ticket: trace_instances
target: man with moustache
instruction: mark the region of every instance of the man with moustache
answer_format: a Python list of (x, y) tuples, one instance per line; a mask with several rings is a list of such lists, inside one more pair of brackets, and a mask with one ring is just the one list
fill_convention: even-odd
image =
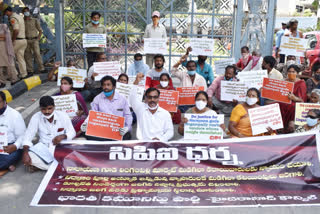
[(131, 92), (129, 98), (131, 104), (133, 109), (137, 116), (137, 131), (136, 135), (139, 140), (156, 140), (160, 141), (165, 142), (169, 141), (174, 135), (174, 131), (171, 116), (169, 112), (158, 106), (160, 91), (155, 88), (148, 88), (145, 93), (145, 103), (137, 99), (137, 85), (144, 77), (143, 73), (138, 73), (135, 80), (134, 85), (136, 85)]

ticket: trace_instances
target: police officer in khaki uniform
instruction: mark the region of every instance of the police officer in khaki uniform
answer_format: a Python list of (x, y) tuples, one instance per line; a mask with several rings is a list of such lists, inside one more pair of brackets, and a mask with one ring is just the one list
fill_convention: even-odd
[(25, 30), (26, 37), (27, 41), (27, 47), (25, 53), (25, 58), (27, 69), (28, 74), (32, 74), (34, 70), (33, 69), (33, 55), (34, 55), (36, 63), (38, 64), (38, 69), (40, 72), (44, 72), (45, 70), (40, 52), (39, 41), (41, 37), (42, 33), (42, 29), (40, 25), (40, 21), (38, 19), (31, 17), (30, 10), (28, 7), (26, 7), (22, 9), (22, 13), (24, 14)]
[(4, 14), (8, 16), (9, 17), (10, 27), (15, 56), (19, 66), (19, 70), (21, 78), (26, 78), (27, 74), (26, 65), (24, 57), (25, 50), (27, 46), (27, 41), (25, 38), (25, 27), (23, 17), (14, 12), (13, 11), (11, 7), (7, 7), (4, 11)]

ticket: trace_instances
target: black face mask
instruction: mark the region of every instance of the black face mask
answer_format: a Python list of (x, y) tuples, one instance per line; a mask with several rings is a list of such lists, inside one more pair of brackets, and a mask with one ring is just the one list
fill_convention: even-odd
[(5, 111), (7, 107), (7, 105), (4, 106), (4, 107), (0, 109), (0, 115), (2, 115)]
[(199, 64), (200, 63), (204, 63), (206, 60), (207, 59), (199, 58), (198, 59)]
[(315, 76), (314, 74), (314, 78), (318, 81), (320, 80), (320, 74), (316, 74)]

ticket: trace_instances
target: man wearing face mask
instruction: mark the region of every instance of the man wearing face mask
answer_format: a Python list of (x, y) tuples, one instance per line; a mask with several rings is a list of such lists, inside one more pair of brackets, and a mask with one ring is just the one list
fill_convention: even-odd
[(217, 77), (210, 86), (207, 91), (209, 97), (208, 104), (210, 107), (214, 107), (219, 110), (219, 113), (224, 113), (222, 114), (230, 115), (234, 106), (234, 102), (221, 101), (221, 81), (238, 81), (236, 77), (236, 70), (235, 66), (230, 65), (225, 68), (225, 74), (226, 75)]
[[(196, 73), (197, 73), (203, 77), (205, 79), (207, 86), (211, 85), (214, 79), (212, 68), (209, 64), (205, 62), (207, 58), (207, 56), (203, 56), (199, 55), (197, 61), (195, 61), (196, 65)], [(187, 67), (187, 59), (189, 55), (189, 54), (192, 50), (192, 48), (188, 46), (186, 54), (181, 58), (185, 60), (181, 62), (182, 66)]]
[(130, 65), (129, 69), (128, 70), (128, 76), (135, 76), (140, 72), (146, 75), (146, 74), (150, 69), (148, 65), (143, 63), (143, 58), (142, 54), (138, 53), (134, 55), (134, 63)]
[[(116, 81), (113, 77), (109, 76), (105, 76), (101, 79), (101, 83), (103, 91), (98, 95), (96, 96), (91, 104), (91, 110), (110, 114), (123, 117), (125, 118), (125, 123), (124, 127), (119, 129), (120, 135), (122, 135), (124, 140), (131, 140), (131, 132), (130, 134), (133, 119), (130, 110), (129, 105), (125, 97), (121, 95), (115, 91), (116, 85)], [(87, 140), (100, 140), (104, 141), (109, 139), (86, 136)], [(84, 132), (86, 131), (87, 121), (81, 126), (81, 130)]]
[(38, 70), (43, 73), (45, 70), (40, 52), (39, 41), (41, 37), (42, 33), (42, 29), (40, 25), (40, 21), (38, 19), (31, 17), (30, 10), (28, 7), (26, 7), (22, 9), (22, 13), (24, 14), (25, 30), (27, 42), (27, 47), (25, 51), (25, 58), (27, 69), (28, 74), (32, 75), (34, 71), (33, 68), (33, 54), (35, 57), (35, 62), (36, 60), (38, 66)]
[(13, 171), (15, 170), (15, 165), (21, 157), (22, 153), (21, 147), (24, 133), (26, 128), (25, 123), (20, 113), (7, 105), (6, 101), (6, 97), (4, 92), (0, 91), (0, 132), (5, 133), (6, 141), (9, 144), (3, 148), (4, 152), (9, 154), (0, 154), (0, 177), (8, 171), (8, 170)]
[[(160, 93), (159, 89), (153, 88), (148, 88), (145, 93), (145, 103), (137, 99), (137, 86), (130, 92), (129, 99), (133, 109), (137, 116), (137, 131), (136, 135), (139, 140), (156, 140), (164, 142), (168, 141), (172, 138), (174, 134), (174, 130), (170, 113), (162, 108), (158, 105)], [(135, 81), (133, 85), (137, 85), (144, 77), (143, 73), (138, 73)]]
[[(100, 21), (101, 14), (98, 12), (95, 11), (91, 13), (91, 23), (88, 24), (85, 28), (84, 33), (101, 34), (106, 34), (107, 32), (106, 27), (100, 23), (99, 19)], [(96, 55), (101, 52), (105, 52), (105, 48), (97, 47), (90, 47), (92, 48), (87, 48), (87, 58), (88, 68), (90, 68), (93, 64), (93, 63), (96, 59), (97, 56)]]
[(276, 59), (272, 56), (265, 56), (263, 59), (262, 68), (263, 70), (267, 70), (268, 76), (268, 78), (273, 79), (282, 80), (283, 78), (282, 74), (277, 70), (274, 68), (276, 64)]
[(308, 98), (310, 98), (311, 92), (315, 89), (319, 89), (320, 87), (320, 67), (316, 68), (313, 72), (313, 76), (306, 81), (307, 91)]
[[(28, 126), (23, 139), (23, 161), (24, 165), (28, 167), (29, 171), (32, 172), (37, 169), (46, 170), (48, 169), (51, 162), (46, 161), (49, 156), (53, 157), (54, 146), (60, 144), (62, 140), (71, 140), (77, 135), (72, 125), (71, 119), (65, 112), (57, 111), (55, 109), (54, 99), (49, 96), (45, 96), (40, 98), (40, 109), (41, 111), (34, 114), (31, 119)], [(33, 146), (32, 139), (38, 134), (39, 138), (39, 142)]]
[(241, 71), (248, 66), (249, 62), (252, 60), (252, 56), (250, 54), (249, 48), (247, 46), (243, 46), (241, 49), (241, 56), (242, 56), (239, 60), (235, 65), (237, 69), (237, 70)]

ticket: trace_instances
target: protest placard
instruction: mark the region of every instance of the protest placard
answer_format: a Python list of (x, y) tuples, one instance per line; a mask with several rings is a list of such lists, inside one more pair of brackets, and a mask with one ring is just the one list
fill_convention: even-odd
[(59, 67), (58, 73), (58, 77), (57, 84), (59, 87), (61, 84), (61, 78), (65, 76), (70, 77), (73, 81), (73, 87), (76, 88), (83, 88), (85, 83), (84, 81), (87, 76), (87, 71), (84, 69), (79, 69), (67, 67)]
[(177, 112), (177, 109), (179, 97), (179, 93), (178, 91), (168, 90), (160, 90), (159, 105), (162, 108), (170, 112)]
[(8, 155), (8, 153), (4, 152), (4, 148), (2, 147), (7, 146), (8, 146), (7, 131), (8, 128), (5, 126), (0, 126), (0, 154), (3, 154)]
[(106, 34), (92, 34), (84, 33), (82, 36), (83, 44), (83, 48), (96, 47), (106, 48), (106, 42), (107, 44), (106, 38)]
[[(145, 88), (146, 76), (146, 74), (143, 79), (138, 83), (138, 86), (141, 87)], [(128, 76), (129, 78), (128, 84), (130, 85), (134, 85), (133, 84), (136, 78), (136, 76)]]
[[(126, 84), (118, 82), (116, 84), (116, 92), (117, 92), (122, 95), (126, 98), (128, 102), (130, 107), (131, 107), (131, 104), (129, 98), (130, 92), (131, 92), (133, 87), (135, 87), (134, 85)], [(142, 101), (144, 93), (144, 87), (137, 87), (137, 94), (135, 95), (138, 100)]]
[(120, 61), (110, 61), (108, 62), (94, 62), (93, 64), (94, 68), (94, 72), (99, 74), (96, 76), (95, 77), (95, 81), (100, 81), (104, 76), (108, 75), (114, 77), (116, 80), (121, 73), (121, 66), (119, 62)]
[(144, 53), (147, 54), (167, 54), (167, 43), (166, 45), (167, 39), (157, 38), (144, 38)]
[(283, 36), (281, 37), (280, 54), (297, 56), (300, 57), (304, 57), (306, 49), (307, 49), (308, 40), (306, 39), (291, 37)]
[(265, 98), (281, 102), (289, 104), (291, 104), (291, 100), (288, 98), (288, 94), (289, 92), (293, 92), (294, 84), (295, 83), (274, 79), (264, 78), (263, 83), (262, 91), (261, 95), (264, 99)]
[(306, 124), (306, 117), (309, 111), (309, 110), (314, 109), (319, 109), (320, 111), (320, 104), (310, 103), (298, 103), (297, 101), (295, 111), (295, 125), (297, 125), (301, 126)]
[(118, 140), (122, 140), (122, 136), (120, 135), (119, 128), (123, 128), (125, 119), (126, 118), (122, 117), (101, 112), (91, 111), (89, 113), (88, 125), (87, 126), (86, 135), (91, 136), (109, 139)]
[(282, 129), (283, 127), (283, 123), (279, 105), (280, 104), (277, 103), (269, 105), (253, 108), (248, 110), (253, 135), (257, 135), (262, 133), (266, 133), (268, 131), (267, 128), (269, 127), (273, 129), (273, 130)]
[(70, 95), (66, 95), (52, 96), (52, 97), (54, 100), (55, 106), (55, 110), (66, 112), (70, 117), (75, 117), (78, 110), (78, 106), (77, 104), (76, 95), (74, 94), (68, 94)]
[(245, 101), (246, 99), (246, 94), (249, 87), (245, 82), (226, 81), (221, 81), (221, 100), (224, 101), (231, 101), (235, 100), (240, 101)]
[(238, 73), (237, 78), (238, 78), (240, 82), (246, 82), (249, 88), (253, 87), (259, 89), (262, 87), (263, 83), (263, 78), (267, 78), (268, 76), (267, 70), (258, 70), (254, 71), (243, 71)]
[(224, 115), (218, 115), (214, 113), (206, 113), (204, 114), (185, 114), (184, 117), (188, 119), (188, 122), (184, 124), (184, 139), (189, 140), (219, 140), (223, 139), (223, 134), (224, 132), (219, 125), (224, 123)]
[(177, 90), (179, 93), (179, 105), (195, 105), (195, 96), (198, 91), (203, 91), (204, 89), (204, 87), (202, 86), (198, 87), (178, 87)]
[(207, 56), (213, 56), (214, 50), (214, 41), (213, 39), (199, 38), (191, 38), (190, 41), (190, 46), (192, 49), (192, 50), (191, 54), (196, 56), (200, 55)]
[(233, 58), (229, 58), (227, 59), (223, 59), (215, 61), (214, 60), (215, 73), (219, 75), (224, 75), (225, 73), (225, 69), (228, 65), (232, 65), (235, 64), (235, 59)]

